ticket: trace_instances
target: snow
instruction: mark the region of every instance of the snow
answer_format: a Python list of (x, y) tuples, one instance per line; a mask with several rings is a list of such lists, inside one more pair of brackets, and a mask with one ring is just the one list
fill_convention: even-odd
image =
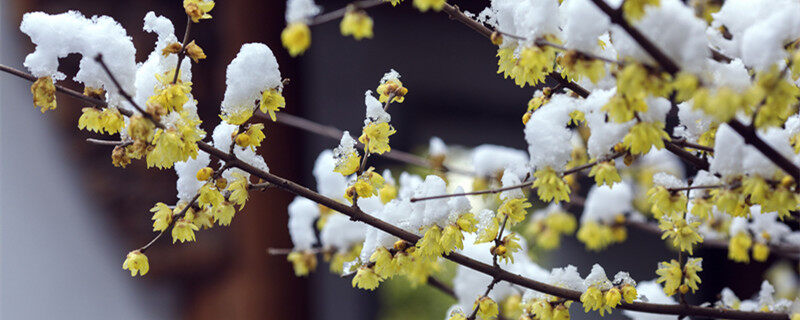
[(333, 214), (327, 218), (327, 221), (320, 233), (320, 242), (324, 248), (336, 248), (340, 254), (347, 251), (353, 246), (364, 241), (366, 225), (362, 223), (351, 221), (349, 217), (342, 214)]
[(295, 250), (310, 250), (316, 242), (314, 226), (314, 221), (320, 216), (319, 208), (316, 203), (308, 199), (298, 196), (288, 205), (289, 220), (288, 225), (289, 233)]
[(287, 23), (300, 22), (306, 22), (310, 18), (323, 12), (321, 6), (317, 5), (314, 0), (289, 0), (287, 1), (285, 17)]
[(99, 63), (94, 60), (98, 54), (102, 54), (103, 60), (125, 91), (134, 93), (134, 82), (136, 73), (135, 48), (125, 29), (110, 16), (95, 16), (87, 18), (77, 11), (69, 11), (61, 14), (51, 15), (41, 12), (25, 13), (19, 29), (29, 36), (37, 48), (25, 58), (24, 66), (36, 77), (51, 77), (55, 80), (64, 80), (67, 76), (58, 70), (59, 60), (74, 52), (82, 55), (78, 71), (73, 80), (94, 88), (103, 88), (109, 93), (108, 102), (112, 105), (122, 106), (124, 99)]
[(330, 150), (323, 150), (318, 156), (315, 161), (312, 173), (316, 179), (317, 191), (324, 196), (342, 201), (343, 203), (344, 200), (343, 196), (347, 187), (347, 179), (339, 173), (333, 171), (335, 167), (334, 153)]
[[(705, 22), (695, 16), (693, 10), (678, 0), (660, 0), (660, 6), (650, 6), (646, 8), (645, 14), (640, 20), (634, 23), (635, 27), (658, 48), (675, 62), (683, 70), (697, 73), (701, 72), (710, 53), (705, 31), (707, 27)], [(621, 57), (629, 57), (635, 60), (653, 65), (657, 65), (652, 57), (626, 32), (616, 24), (612, 29), (612, 42)]]
[(549, 167), (560, 172), (571, 158), (572, 150), (571, 141), (572, 131), (565, 126), (570, 120), (569, 114), (577, 108), (576, 99), (565, 95), (554, 95), (550, 101), (535, 111), (525, 126), (525, 138), (528, 143), (528, 149), (530, 156), (530, 164), (536, 171)]
[(586, 199), (583, 213), (581, 217), (581, 223), (592, 221), (607, 224), (612, 224), (618, 214), (624, 214), (633, 210), (633, 193), (629, 184), (625, 182), (615, 183), (612, 188), (605, 185), (599, 187), (593, 186), (590, 190)]
[(365, 93), (366, 117), (364, 124), (366, 125), (370, 123), (387, 123), (391, 121), (391, 116), (383, 108), (383, 104), (379, 102), (379, 100), (374, 97), (371, 90), (367, 90)]
[(615, 90), (596, 90), (585, 99), (578, 101), (578, 109), (584, 112), (587, 125), (591, 129), (591, 134), (587, 142), (587, 149), (589, 156), (593, 159), (603, 158), (612, 154), (614, 146), (621, 141), (631, 128), (634, 122), (633, 120), (625, 123), (619, 123), (612, 121), (607, 121), (607, 113), (601, 109), (617, 91)]
[(197, 180), (197, 172), (203, 168), (209, 166), (210, 162), (210, 155), (203, 151), (198, 151), (198, 155), (194, 159), (190, 158), (182, 162), (177, 162), (174, 164), (174, 168), (178, 177), (176, 184), (178, 195), (178, 200), (187, 203), (194, 197), (205, 182)]
[(527, 167), (528, 161), (528, 155), (523, 151), (516, 149), (495, 145), (484, 144), (473, 149), (471, 159), (477, 175), (483, 177), (489, 177), (500, 173), (507, 169), (511, 169), (519, 176), (524, 176), (528, 171)]
[(608, 30), (610, 26), (610, 19), (595, 5), (588, 0), (567, 0), (561, 3), (560, 10), (563, 33), (566, 47), (572, 49), (587, 52), (593, 52), (598, 49), (598, 38)]
[(281, 77), (277, 61), (273, 53), (267, 45), (260, 43), (249, 43), (243, 45), (237, 55), (227, 67), (226, 76), (226, 88), (221, 106), (222, 112), (229, 115), (255, 109), (255, 101), (260, 99), (263, 90), (281, 88)]
[(438, 137), (432, 137), (429, 142), (429, 156), (434, 157), (442, 156), (446, 156), (447, 152), (447, 146), (444, 142), (443, 140)]
[[(673, 298), (666, 295), (663, 291), (663, 287), (654, 280), (642, 282), (637, 286), (637, 292), (642, 299), (640, 299), (651, 303), (664, 304), (676, 304), (676, 302)], [(623, 310), (623, 314), (631, 319), (640, 320), (674, 320), (678, 318), (677, 316), (669, 315), (663, 315)]]

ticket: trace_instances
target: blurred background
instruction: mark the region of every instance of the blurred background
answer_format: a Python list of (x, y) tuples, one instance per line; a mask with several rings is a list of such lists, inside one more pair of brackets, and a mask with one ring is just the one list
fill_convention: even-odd
[[(441, 319), (454, 300), (430, 288), (413, 289), (400, 282), (390, 282), (375, 293), (352, 289), (349, 280), (328, 274), (324, 265), (309, 278), (296, 278), (284, 256), (269, 256), (266, 248), (290, 248), (286, 209), (293, 196), (275, 189), (254, 195), (230, 227), (200, 232), (197, 242), (171, 246), (163, 239), (148, 252), (152, 270), (144, 278), (132, 278), (120, 267), (126, 253), (153, 238), (149, 210), (157, 201), (173, 202), (176, 195), (174, 170), (146, 170), (141, 160), (124, 169), (112, 167), (109, 148), (85, 143), (90, 134), (76, 129), (81, 104), (61, 95), (57, 111), (42, 115), (31, 106), (29, 83), (7, 75), (0, 75), (0, 316), (4, 319), (371, 319)], [(200, 102), (199, 112), (208, 133), (215, 127), (225, 81), (225, 68), (245, 42), (264, 42), (276, 53), (283, 77), (292, 79), (285, 92), (288, 113), (357, 133), (364, 115), (364, 90), (374, 90), (381, 76), (391, 68), (399, 71), (410, 92), (405, 102), (392, 108), (392, 122), (399, 133), (392, 137), (392, 148), (424, 154), (431, 136), (441, 137), (447, 144), (471, 147), (489, 142), (526, 150), (520, 118), (535, 89), (518, 87), (496, 74), (495, 48), (480, 35), (440, 13), (418, 13), (407, 0), (396, 8), (381, 6), (368, 11), (375, 21), (374, 39), (358, 41), (340, 36), (338, 21), (312, 27), (312, 46), (303, 56), (292, 60), (281, 46), (279, 36), (284, 24), (284, 1), (220, 0), (212, 12), (213, 18), (193, 27), (193, 36), (210, 57), (193, 67), (195, 96)], [(156, 36), (142, 31), (143, 18), (149, 10), (172, 19), (180, 37), (186, 19), (180, 1), (126, 0), (0, 0), (1, 21), (0, 62), (21, 69), (25, 54), (34, 50), (27, 36), (17, 31), (23, 12), (44, 11), (52, 14), (76, 9), (87, 15), (110, 15), (120, 22), (134, 39), (139, 62), (152, 50)], [(573, 263), (584, 276), (597, 261), (610, 273), (626, 269), (636, 280), (652, 280), (657, 262), (673, 255), (655, 236), (629, 231), (629, 241), (599, 253), (589, 253), (573, 238), (567, 238), (561, 249), (535, 257), (546, 269)], [(312, 165), (320, 151), (337, 146), (336, 140), (311, 135), (276, 123), (267, 125), (267, 140), (262, 152), (272, 172), (313, 188)], [(764, 265), (714, 264), (725, 259), (725, 251), (699, 251), (704, 258), (703, 286), (695, 301), (715, 300), (714, 294), (727, 284), (742, 298), (756, 293)], [(69, 77), (75, 74), (79, 57), (69, 56), (60, 67)], [(479, 13), (489, 1), (459, 1), (460, 8)], [(317, 1), (328, 11), (345, 6), (347, 1)], [(405, 169), (396, 162), (376, 159), (376, 168)], [(594, 317), (573, 307), (573, 320)], [(68, 80), (63, 85), (81, 88)]]

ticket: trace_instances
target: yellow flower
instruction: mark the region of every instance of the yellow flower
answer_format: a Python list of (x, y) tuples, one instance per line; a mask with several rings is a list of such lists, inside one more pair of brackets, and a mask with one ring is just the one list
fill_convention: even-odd
[[(147, 106), (159, 106), (163, 107), (166, 113), (174, 111), (182, 112), (184, 106), (189, 100), (189, 95), (191, 91), (192, 82), (185, 82), (181, 81), (179, 76), (177, 83), (173, 83), (175, 71), (172, 70), (163, 74), (157, 74), (156, 76), (158, 83), (154, 90), (155, 94), (147, 99)], [(164, 114), (155, 114), (154, 115), (160, 116)]]
[(276, 121), (276, 114), (281, 108), (285, 108), (285, 99), (279, 91), (275, 89), (268, 89), (263, 92), (262, 95), (259, 106), (261, 113), (268, 113), (272, 121)]
[(444, 6), (447, 0), (413, 0), (413, 5), (421, 11), (424, 12), (432, 9), (435, 11), (440, 11)]
[(717, 189), (710, 191), (715, 198), (715, 204), (718, 209), (735, 217), (749, 216), (750, 212), (749, 207), (745, 202), (745, 197), (737, 190), (732, 190), (725, 188), (721, 189)]
[(130, 118), (130, 122), (128, 126), (128, 135), (132, 137), (133, 139), (145, 142), (149, 142), (153, 139), (154, 135), (154, 130), (155, 126), (152, 122), (145, 118), (141, 116), (137, 115)]
[(373, 38), (373, 20), (362, 10), (348, 9), (340, 24), (340, 31), (343, 36), (352, 35), (357, 40), (365, 38)]
[(759, 262), (765, 262), (769, 256), (770, 250), (770, 248), (765, 244), (758, 242), (753, 245), (752, 251), (753, 259)]
[(636, 289), (637, 288), (632, 285), (628, 284), (624, 284), (621, 288), (623, 298), (625, 302), (630, 304), (631, 303), (638, 297), (638, 294)]
[(57, 105), (55, 97), (55, 93), (56, 91), (53, 80), (49, 77), (43, 77), (38, 79), (31, 85), (31, 92), (33, 95), (33, 102), (35, 107), (40, 107), (42, 113), (48, 110), (52, 110), (56, 109)]
[(235, 209), (233, 205), (227, 202), (224, 202), (219, 205), (213, 207), (213, 215), (215, 222), (222, 226), (229, 226), (235, 214)]
[(585, 312), (589, 312), (591, 310), (600, 310), (601, 317), (606, 311), (610, 311), (605, 306), (605, 300), (604, 296), (602, 292), (597, 286), (591, 286), (580, 296), (580, 300), (583, 305)]
[(386, 248), (382, 247), (378, 247), (372, 255), (370, 256), (369, 261), (374, 263), (373, 270), (382, 278), (390, 278), (394, 276), (399, 270), (398, 265), (393, 262), (393, 255)]
[(219, 190), (211, 183), (206, 183), (201, 187), (199, 191), (200, 195), (197, 201), (199, 206), (203, 208), (210, 207), (215, 207), (220, 205), (225, 199)]
[(748, 263), (750, 259), (748, 251), (752, 245), (752, 240), (748, 234), (744, 232), (739, 232), (730, 239), (728, 251), (728, 258), (734, 261), (739, 262)]
[(397, 188), (393, 185), (386, 183), (379, 191), (379, 196), (381, 200), (381, 202), (385, 204), (396, 198), (398, 193)]
[(614, 308), (620, 304), (622, 300), (622, 295), (619, 289), (615, 287), (606, 291), (604, 299), (605, 299), (605, 305), (610, 308)]
[(420, 238), (416, 245), (417, 249), (417, 252), (420, 257), (429, 258), (427, 259), (435, 258), (441, 255), (445, 251), (441, 244), (442, 231), (438, 226), (434, 225), (427, 230), (422, 238)]
[(693, 294), (699, 288), (698, 284), (702, 282), (700, 278), (697, 273), (702, 271), (702, 258), (689, 258), (686, 263), (684, 267), (685, 272), (683, 281), (685, 285), (692, 289)]
[(675, 89), (676, 95), (676, 100), (680, 102), (686, 101), (691, 99), (697, 89), (699, 85), (699, 79), (694, 75), (690, 73), (686, 72), (680, 72), (674, 79), (670, 85)]
[(496, 238), (499, 231), (499, 222), (496, 216), (491, 219), (489, 226), (482, 229), (480, 229), (475, 241), (476, 244), (489, 242), (494, 240)]
[(484, 296), (475, 301), (475, 304), (478, 309), (477, 314), (481, 319), (487, 320), (492, 319), (497, 317), (499, 313), (499, 308), (496, 302), (487, 296)]
[(691, 255), (694, 253), (692, 248), (694, 244), (703, 242), (703, 238), (696, 231), (701, 223), (699, 222), (688, 223), (681, 214), (675, 213), (668, 216), (662, 216), (659, 223), (659, 228), (664, 232), (661, 239), (672, 238), (672, 245), (679, 248), (682, 251), (687, 251)]
[(238, 172), (232, 172), (233, 181), (228, 184), (226, 191), (230, 192), (229, 200), (233, 202), (234, 204), (239, 205), (239, 210), (241, 210), (248, 199), (249, 194), (248, 191), (248, 182), (247, 177)]
[(281, 40), (285, 48), (287, 48), (291, 56), (295, 57), (301, 54), (307, 50), (311, 43), (311, 33), (309, 27), (305, 23), (299, 22), (292, 22), (281, 32)]
[(598, 163), (594, 166), (593, 166), (589, 174), (590, 177), (594, 177), (597, 186), (601, 186), (605, 184), (612, 187), (615, 182), (622, 182), (621, 178), (615, 166), (615, 160), (612, 160)]
[(762, 178), (758, 176), (750, 176), (742, 179), (742, 193), (745, 195), (750, 197), (750, 202), (756, 204), (763, 204), (768, 196), (770, 188), (766, 181)]
[(192, 20), (194, 23), (198, 23), (200, 19), (210, 19), (211, 15), (207, 13), (212, 10), (215, 4), (214, 1), (198, 0), (184, 0), (183, 3), (184, 8), (187, 14)]
[(389, 2), (393, 5), (391, 6), (395, 6), (401, 2), (403, 1), (401, 0), (386, 0), (384, 1)]
[[(518, 236), (514, 233), (505, 236), (501, 241), (501, 245), (496, 247), (493, 253), (499, 256), (502, 261), (514, 263), (514, 259), (513, 254), (521, 249)], [(498, 249), (502, 248), (502, 250)]]
[(209, 180), (214, 172), (213, 168), (208, 167), (204, 167), (204, 168), (199, 169), (197, 173), (196, 174), (196, 179), (199, 181), (204, 181)]
[(526, 209), (532, 207), (532, 204), (529, 203), (526, 198), (516, 198), (507, 200), (499, 207), (497, 212), (504, 215), (508, 216), (511, 223), (515, 224), (524, 220), (527, 213)]
[(201, 47), (196, 44), (194, 40), (193, 40), (186, 46), (185, 51), (186, 55), (189, 57), (196, 63), (200, 60), (203, 59), (207, 58), (207, 57)]
[(359, 137), (359, 141), (367, 146), (370, 153), (382, 154), (391, 150), (389, 143), (389, 136), (393, 135), (396, 131), (392, 126), (384, 122), (377, 123), (375, 122), (371, 122), (364, 127), (362, 135)]
[(383, 83), (378, 86), (376, 90), (379, 95), (379, 102), (385, 103), (389, 100), (389, 96), (393, 94), (392, 102), (402, 103), (406, 94), (408, 93), (408, 89), (403, 86), (402, 82), (398, 79), (390, 79)]
[(184, 242), (188, 241), (190, 242), (195, 241), (196, 238), (194, 232), (195, 231), (199, 230), (199, 228), (191, 222), (181, 218), (175, 222), (175, 224), (172, 229), (172, 233), (173, 243), (177, 241)]
[(362, 266), (358, 270), (352, 281), (352, 286), (368, 290), (373, 290), (379, 286), (381, 280), (379, 275), (371, 268)]
[(540, 199), (545, 202), (556, 201), (556, 202), (563, 201), (569, 201), (569, 197), (570, 189), (566, 182), (552, 168), (549, 167), (537, 170), (534, 174), (535, 180), (532, 187), (537, 188), (537, 193)]
[(634, 21), (639, 19), (643, 17), (647, 6), (658, 6), (661, 0), (630, 0), (623, 2), (622, 9), (626, 17)]
[(577, 233), (577, 239), (585, 244), (588, 250), (593, 251), (598, 251), (603, 249), (615, 242), (615, 239), (613, 231), (611, 227), (591, 221), (583, 222)]
[[(214, 224), (214, 219), (211, 209), (207, 208), (196, 212), (194, 212), (194, 218), (191, 222), (200, 228), (207, 229), (212, 228)], [(194, 211), (193, 209), (189, 209), (190, 211)]]
[(648, 200), (652, 205), (651, 209), (655, 217), (658, 218), (665, 214), (678, 214), (685, 213), (686, 211), (688, 199), (685, 193), (681, 192), (671, 192), (662, 186), (655, 186), (647, 191)]
[(463, 249), (463, 242), (464, 236), (462, 232), (457, 225), (449, 225), (445, 227), (440, 238), (439, 243), (440, 247), (442, 248), (444, 253), (448, 253), (456, 249)]
[(527, 84), (532, 86), (544, 81), (545, 76), (549, 73), (553, 71), (554, 65), (553, 61), (556, 59), (556, 52), (552, 47), (531, 46), (525, 48), (520, 51), (518, 59), (511, 59), (516, 61), (510, 65), (505, 65), (501, 64), (498, 73), (503, 72), (505, 76), (513, 78), (518, 86), (522, 87)]
[(466, 213), (457, 218), (456, 223), (460, 229), (466, 232), (472, 233), (477, 231), (477, 221), (472, 213)]
[(124, 126), (124, 119), (117, 109), (112, 107), (113, 108), (106, 108), (101, 111), (95, 108), (83, 108), (81, 117), (79, 119), (78, 128), (82, 130), (87, 129), (91, 131), (100, 133), (105, 132), (109, 134), (114, 134), (121, 131)]
[(344, 176), (348, 176), (356, 172), (360, 166), (361, 158), (356, 150), (352, 150), (352, 151), (348, 153), (342, 158), (336, 159), (336, 165), (333, 172), (339, 172)]
[(167, 229), (172, 222), (173, 210), (169, 208), (166, 204), (159, 202), (154, 207), (149, 210), (154, 213), (152, 219), (154, 220), (153, 227), (153, 231), (162, 231)]
[(606, 111), (613, 122), (622, 123), (632, 120), (636, 112), (645, 112), (648, 108), (643, 98), (633, 98), (625, 96), (622, 94), (616, 94), (609, 100), (607, 104), (603, 106), (602, 110)]
[(654, 146), (658, 149), (664, 148), (664, 140), (670, 141), (669, 135), (664, 130), (664, 124), (661, 122), (640, 122), (633, 126), (623, 139), (623, 144), (629, 149), (632, 154), (646, 154)]
[[(265, 138), (263, 131), (264, 125), (261, 123), (254, 123), (249, 125), (247, 130), (243, 133), (238, 135), (236, 139), (237, 146), (246, 147), (250, 147), (254, 152), (256, 147), (260, 147), (261, 143)], [(241, 142), (239, 137), (242, 137)]]
[(138, 250), (136, 250), (128, 253), (122, 267), (124, 270), (128, 270), (131, 272), (131, 276), (135, 276), (138, 272), (140, 276), (144, 276), (149, 270), (149, 264), (147, 256), (142, 253)]
[(300, 277), (308, 275), (311, 271), (315, 269), (317, 265), (317, 259), (315, 254), (310, 252), (306, 252), (292, 251), (287, 257), (287, 261), (291, 262), (296, 276), (300, 276)]
[(162, 54), (165, 58), (171, 54), (176, 54), (180, 52), (183, 48), (182, 44), (178, 42), (172, 42), (167, 45), (163, 50), (162, 48)]
[(656, 272), (659, 277), (656, 283), (664, 283), (664, 287), (663, 290), (667, 295), (672, 296), (684, 285), (687, 287), (680, 289), (683, 293), (687, 292), (690, 287), (694, 293), (698, 288), (698, 284), (702, 282), (697, 273), (703, 270), (702, 267), (702, 258), (691, 258), (687, 260), (685, 267), (682, 270), (679, 262), (673, 259), (669, 263), (660, 261), (658, 269)]
[(669, 263), (665, 262), (660, 262), (656, 274), (660, 276), (657, 280), (658, 283), (664, 283), (664, 287), (663, 289), (664, 293), (670, 296), (674, 295), (677, 291), (682, 282), (683, 274), (679, 262), (675, 260), (671, 260)]
[(557, 60), (571, 80), (577, 81), (586, 76), (592, 83), (597, 83), (606, 73), (605, 62), (600, 60), (588, 58), (582, 56), (573, 50), (568, 51)]
[(179, 134), (173, 130), (164, 131), (160, 130), (155, 134), (154, 140), (155, 146), (146, 156), (147, 168), (155, 166), (161, 169), (166, 168), (171, 168), (175, 162), (186, 160), (182, 150), (183, 145)]

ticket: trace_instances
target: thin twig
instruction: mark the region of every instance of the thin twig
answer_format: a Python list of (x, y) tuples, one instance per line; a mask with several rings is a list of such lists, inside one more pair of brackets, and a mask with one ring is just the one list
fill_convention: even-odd
[(181, 49), (178, 53), (177, 65), (175, 71), (174, 77), (171, 84), (176, 84), (179, 77), (179, 73), (183, 59), (185, 58), (186, 52), (186, 47), (188, 44), (191, 29), (193, 22), (190, 16), (187, 13), (187, 22), (185, 30), (183, 39), (181, 45)]
[[(534, 179), (529, 181), (526, 181), (519, 184), (500, 188), (469, 192), (446, 194), (434, 196), (414, 198), (410, 198), (410, 202), (414, 202), (452, 197), (467, 196), (489, 194), (494, 194), (506, 191), (528, 187), (534, 184)], [(564, 176), (579, 172), (586, 169), (590, 168), (599, 163), (615, 159), (625, 154), (624, 152), (618, 152), (605, 159), (595, 161), (573, 168), (567, 170), (563, 172), (562, 176)]]

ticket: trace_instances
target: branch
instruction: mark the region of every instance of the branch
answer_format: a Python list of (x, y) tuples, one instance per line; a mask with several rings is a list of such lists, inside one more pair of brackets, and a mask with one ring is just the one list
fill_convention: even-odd
[[(800, 259), (800, 247), (783, 244), (768, 244), (771, 253), (787, 258), (795, 260)], [(623, 225), (656, 235), (661, 235), (663, 232), (656, 224), (644, 221), (632, 221), (628, 218)], [(701, 248), (716, 249), (723, 249), (727, 250), (729, 246), (729, 242), (721, 239), (704, 239), (700, 246)]]
[[(324, 196), (294, 182), (271, 173), (266, 172), (240, 160), (233, 155), (220, 150), (202, 141), (198, 141), (198, 148), (221, 160), (225, 161), (228, 166), (241, 169), (289, 192), (309, 199), (348, 216), (353, 220), (362, 222), (401, 239), (415, 244), (421, 237), (363, 212), (360, 208), (348, 206), (333, 199)], [(627, 303), (623, 301), (619, 309), (661, 314), (697, 316), (727, 319), (750, 320), (789, 320), (789, 316), (785, 314), (762, 312), (753, 312), (730, 310), (688, 305), (675, 305), (640, 302)], [(570, 300), (579, 301), (581, 292), (552, 285), (530, 279), (478, 261), (458, 253), (453, 252), (443, 256), (445, 258), (469, 268), (488, 275), (495, 279), (508, 282), (526, 288)], [(128, 116), (134, 115), (130, 110), (120, 109), (121, 114)], [(87, 102), (94, 100), (79, 94), (75, 97)], [(96, 106), (105, 106), (104, 102)]]
[[(483, 190), (481, 191), (466, 192), (462, 193), (446, 194), (434, 196), (415, 198), (411, 198), (410, 201), (413, 202), (437, 199), (462, 196), (466, 196), (488, 194), (494, 194), (502, 192), (531, 186), (534, 182), (534, 180), (530, 180), (519, 184), (501, 188)], [(571, 174), (590, 168), (599, 163), (615, 159), (625, 154), (624, 152), (618, 152), (605, 159), (592, 162), (564, 171), (561, 177)]]
[(356, 1), (352, 3), (345, 7), (326, 13), (320, 14), (311, 18), (308, 25), (310, 26), (322, 24), (331, 21), (341, 18), (345, 15), (348, 10), (348, 7), (352, 6), (357, 9), (366, 9), (380, 5), (389, 2), (385, 0), (362, 0), (360, 1)]
[(612, 23), (616, 24), (624, 29), (667, 73), (675, 74), (679, 71), (679, 67), (665, 54), (640, 32), (625, 20), (621, 9), (613, 9), (603, 0), (591, 0), (594, 4), (610, 18)]
[(177, 83), (179, 76), (179, 72), (182, 62), (185, 57), (186, 51), (186, 47), (188, 44), (191, 28), (193, 22), (191, 18), (187, 13), (187, 22), (184, 34), (184, 37), (181, 44), (181, 49), (178, 53), (177, 65), (175, 71), (174, 77), (172, 81), (173, 85)]
[[(323, 125), (304, 118), (285, 113), (277, 113), (277, 122), (282, 124), (321, 136), (330, 138), (338, 141), (345, 132), (332, 126)], [(436, 169), (430, 160), (413, 154), (394, 149), (382, 154), (377, 154), (378, 156), (397, 161), (425, 168)], [(476, 176), (475, 172), (442, 165), (442, 171), (454, 173), (469, 176)], [(267, 120), (267, 116), (256, 112), (255, 116), (265, 121)], [(354, 139), (358, 148), (365, 149), (363, 144)]]
[(746, 143), (751, 145), (761, 152), (766, 157), (772, 161), (777, 166), (793, 178), (796, 183), (800, 183), (800, 169), (791, 161), (785, 157), (759, 137), (757, 135), (755, 129), (751, 126), (745, 126), (743, 123), (736, 119), (732, 119), (726, 123), (741, 136), (743, 137)]

